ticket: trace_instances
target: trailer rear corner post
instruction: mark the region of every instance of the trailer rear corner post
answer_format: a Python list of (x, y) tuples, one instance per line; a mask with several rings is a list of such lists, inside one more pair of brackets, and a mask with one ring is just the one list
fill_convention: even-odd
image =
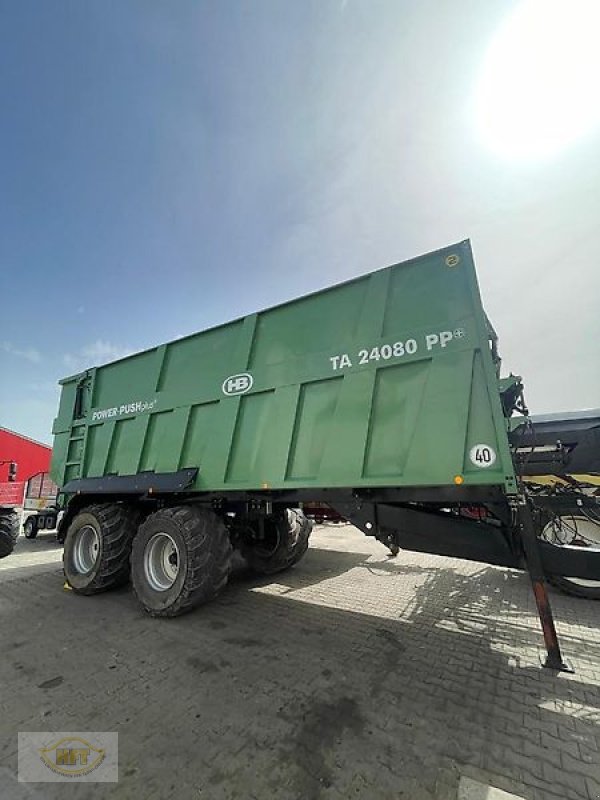
[(571, 665), (563, 659), (550, 603), (547, 592), (544, 572), (538, 538), (536, 535), (533, 516), (531, 508), (524, 497), (520, 497), (517, 504), (518, 523), (520, 528), (522, 541), (538, 613), (540, 619), (546, 650), (546, 658), (540, 657), (542, 666), (552, 670), (570, 673), (575, 671)]

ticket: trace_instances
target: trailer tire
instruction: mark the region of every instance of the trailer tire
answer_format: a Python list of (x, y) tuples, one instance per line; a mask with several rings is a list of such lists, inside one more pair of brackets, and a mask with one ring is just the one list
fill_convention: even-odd
[(31, 516), (27, 518), (27, 519), (23, 527), (24, 534), (27, 539), (36, 539), (38, 532), (38, 528), (35, 516)]
[(19, 529), (18, 524), (18, 514), (11, 509), (0, 509), (0, 558), (4, 558), (11, 554), (17, 541)]
[(554, 575), (548, 577), (548, 581), (555, 587), (559, 589), (566, 594), (577, 597), (594, 600), (600, 600), (600, 587), (590, 587), (578, 585), (572, 579)]
[(285, 570), (298, 563), (305, 554), (308, 548), (310, 534), (312, 530), (312, 522), (306, 517), (301, 509), (287, 508), (282, 516), (272, 518), (264, 523), (270, 525), (270, 530), (264, 543), (254, 541), (246, 539), (242, 546), (242, 553), (249, 567), (260, 574), (269, 575)]
[(91, 595), (111, 589), (127, 583), (129, 579), (131, 546), (140, 520), (139, 512), (133, 507), (123, 503), (106, 503), (87, 506), (77, 513), (71, 522), (64, 541), (63, 564), (66, 579), (71, 588), (78, 594)]
[(232, 549), (229, 533), (223, 521), (211, 511), (192, 505), (183, 505), (156, 511), (145, 520), (134, 540), (131, 561), (131, 575), (134, 592), (138, 600), (148, 614), (155, 617), (173, 617), (181, 615), (214, 598), (226, 586), (231, 568)]
[[(558, 575), (548, 575), (548, 582), (566, 594), (577, 597), (594, 600), (600, 600), (600, 580), (585, 580)], [(545, 527), (544, 532), (554, 524), (560, 523), (562, 518), (567, 526), (573, 530), (575, 536), (582, 534), (591, 543), (595, 550), (600, 549), (600, 523), (593, 523), (585, 517), (567, 514), (562, 517), (548, 519)]]

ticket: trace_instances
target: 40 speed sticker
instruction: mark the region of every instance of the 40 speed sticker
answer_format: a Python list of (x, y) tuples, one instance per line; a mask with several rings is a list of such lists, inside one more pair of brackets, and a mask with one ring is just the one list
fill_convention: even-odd
[(482, 468), (487, 468), (492, 466), (496, 461), (497, 456), (495, 450), (490, 445), (484, 444), (476, 444), (470, 449), (469, 454), (470, 461), (477, 467)]

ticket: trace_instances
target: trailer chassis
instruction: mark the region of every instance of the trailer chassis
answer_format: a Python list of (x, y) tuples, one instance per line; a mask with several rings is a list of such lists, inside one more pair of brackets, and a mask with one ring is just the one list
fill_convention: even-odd
[(245, 518), (271, 514), (274, 507), (287, 507), (313, 503), (325, 503), (341, 518), (382, 542), (395, 556), (400, 549), (459, 558), (527, 571), (530, 577), (546, 650), (542, 665), (550, 670), (572, 672), (572, 667), (563, 658), (546, 587), (547, 576), (553, 574), (595, 580), (600, 574), (600, 552), (578, 547), (558, 546), (541, 539), (542, 514), (564, 512), (566, 502), (576, 508), (598, 508), (597, 499), (576, 493), (570, 498), (531, 494), (523, 483), (518, 495), (508, 496), (498, 487), (425, 487), (417, 490), (391, 487), (355, 490), (345, 488), (247, 491), (232, 491), (225, 494), (188, 491), (198, 475), (195, 468), (171, 473), (149, 473), (132, 476), (108, 476), (75, 480), (66, 485), (60, 497), (65, 511), (59, 527), (58, 538), (63, 540), (71, 521), (79, 509), (92, 502), (135, 502), (150, 509), (185, 503), (203, 504), (222, 514), (233, 514)]

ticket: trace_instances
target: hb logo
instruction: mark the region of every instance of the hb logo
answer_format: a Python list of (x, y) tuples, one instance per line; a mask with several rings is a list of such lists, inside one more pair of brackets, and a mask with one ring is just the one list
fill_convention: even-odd
[(241, 373), (229, 377), (224, 380), (222, 386), (222, 390), (224, 394), (229, 396), (242, 394), (250, 390), (253, 384), (253, 377), (248, 373)]

